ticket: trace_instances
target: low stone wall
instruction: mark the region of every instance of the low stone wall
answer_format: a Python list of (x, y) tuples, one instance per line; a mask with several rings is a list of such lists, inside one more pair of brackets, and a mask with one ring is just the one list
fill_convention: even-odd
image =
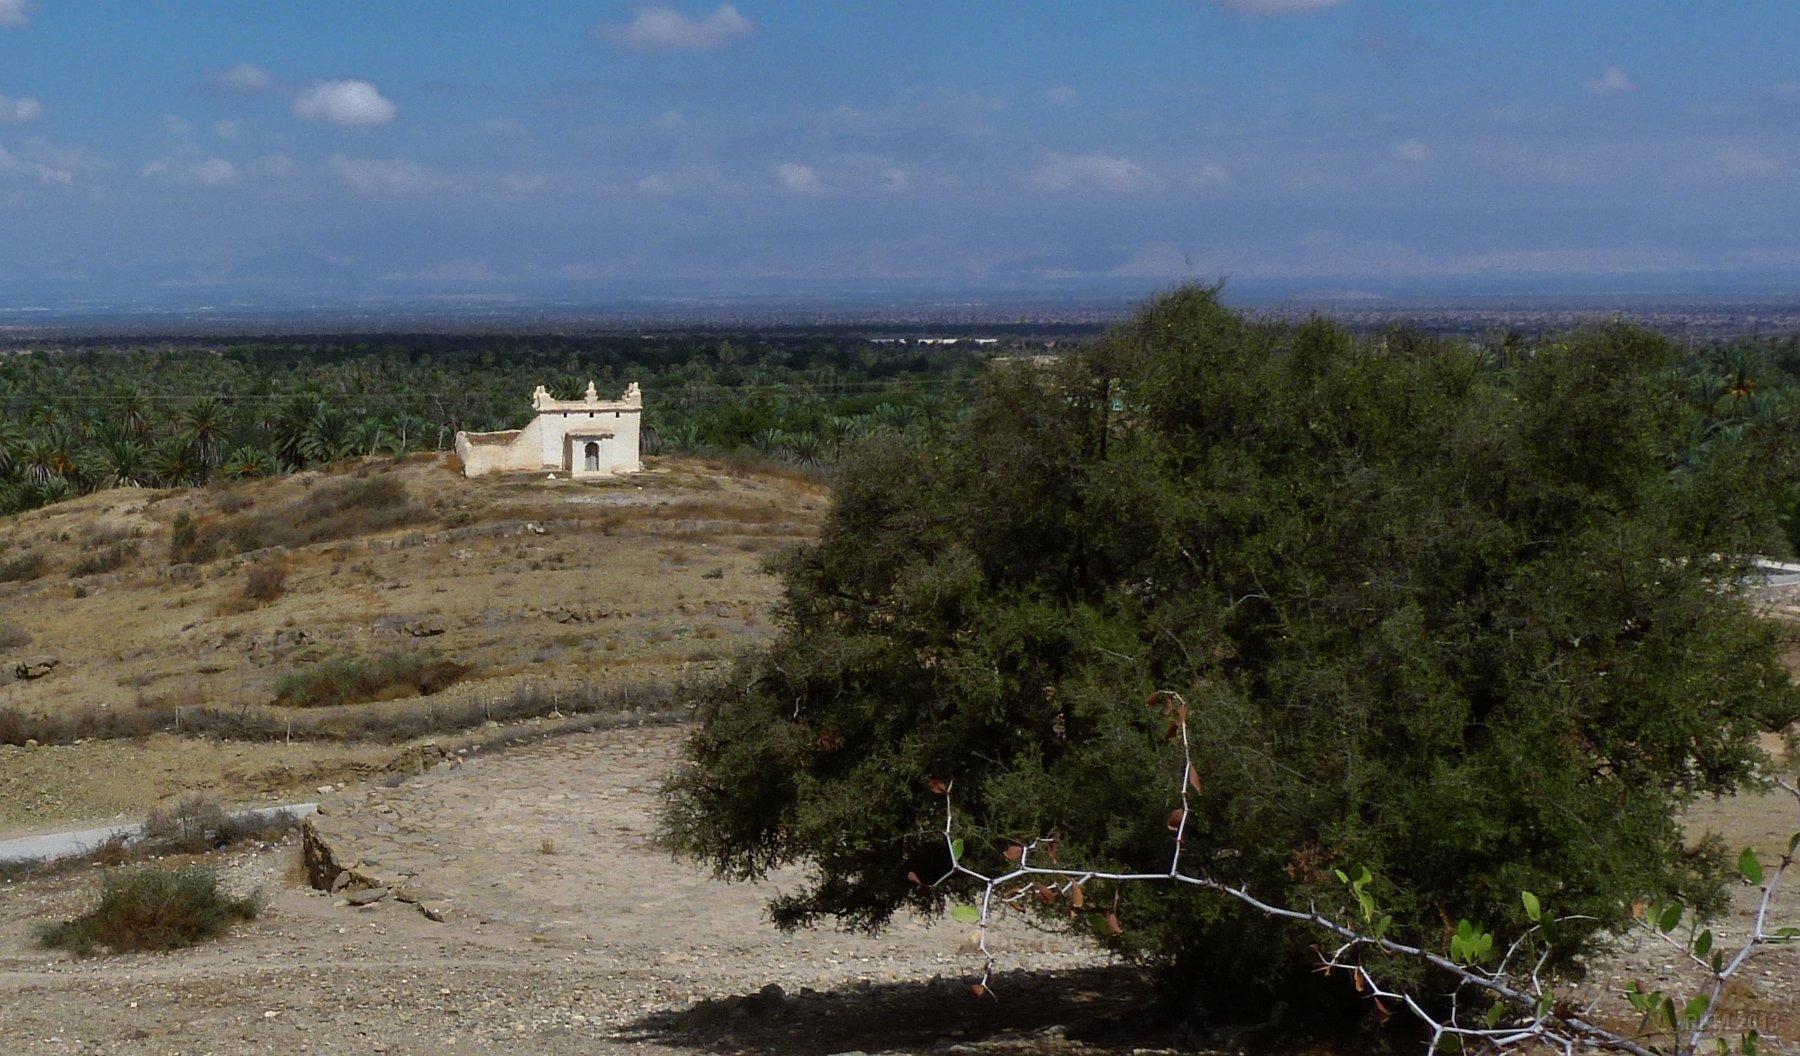
[(464, 475), (470, 477), (499, 472), (525, 472), (539, 470), (541, 462), (536, 438), (527, 436), (528, 430), (511, 430), (500, 432), (478, 433), (457, 432), (454, 439), (454, 448), (463, 468)]

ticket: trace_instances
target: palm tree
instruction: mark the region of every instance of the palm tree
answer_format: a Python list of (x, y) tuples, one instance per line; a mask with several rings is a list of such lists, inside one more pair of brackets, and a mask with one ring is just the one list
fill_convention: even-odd
[(788, 433), (785, 438), (785, 447), (789, 455), (799, 466), (811, 466), (819, 463), (825, 446), (817, 436), (808, 430), (794, 433)]
[(206, 396), (195, 401), (182, 412), (179, 419), (182, 435), (193, 447), (201, 468), (202, 480), (209, 469), (220, 461), (225, 434), (229, 426), (229, 412), (223, 401), (216, 397)]
[(347, 458), (355, 453), (354, 424), (344, 412), (321, 403), (308, 423), (301, 441), (301, 450), (308, 462), (319, 463), (332, 462)]
[(59, 450), (47, 437), (40, 436), (29, 439), (18, 451), (16, 458), (17, 467), (23, 479), (32, 484), (41, 485), (50, 479), (59, 475)]
[(148, 429), (148, 402), (138, 388), (126, 386), (114, 391), (111, 404), (109, 424), (115, 425), (125, 437), (136, 440), (143, 439)]
[(315, 418), (325, 413), (328, 407), (317, 393), (299, 395), (277, 415), (272, 425), (271, 436), (276, 454), (285, 465), (297, 468), (303, 467), (310, 461), (305, 451), (307, 435)]
[(203, 480), (204, 465), (193, 442), (187, 437), (178, 435), (165, 438), (154, 450), (149, 457), (150, 469), (164, 487), (177, 487), (199, 483)]
[(275, 455), (266, 448), (248, 444), (240, 444), (230, 449), (225, 456), (220, 468), (222, 473), (229, 479), (245, 479), (271, 475), (278, 471), (279, 466)]
[(96, 445), (98, 458), (97, 475), (106, 487), (143, 487), (153, 480), (150, 453), (140, 441), (125, 435), (121, 430), (115, 435), (110, 435)]
[(761, 454), (766, 457), (772, 457), (783, 447), (785, 440), (785, 435), (780, 429), (769, 428), (760, 430), (752, 434), (751, 441), (753, 447)]
[(17, 467), (20, 454), (28, 442), (28, 437), (22, 426), (10, 420), (0, 420), (0, 477), (5, 477), (13, 473)]

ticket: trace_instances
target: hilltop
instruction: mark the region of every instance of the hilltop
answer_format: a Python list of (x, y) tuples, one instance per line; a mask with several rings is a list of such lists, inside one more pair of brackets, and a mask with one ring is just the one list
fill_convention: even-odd
[(525, 475), (465, 481), (442, 454), (351, 461), (288, 476), (198, 488), (106, 490), (0, 521), (0, 834), (47, 829), (74, 822), (136, 816), (169, 797), (195, 789), (235, 802), (312, 797), (318, 787), (394, 766), (432, 739), (507, 720), (593, 709), (631, 714), (666, 706), (671, 686), (726, 665), (736, 650), (764, 635), (777, 584), (759, 571), (764, 557), (811, 534), (827, 506), (827, 489), (811, 477), (739, 463), (652, 459), (648, 473), (592, 483)]

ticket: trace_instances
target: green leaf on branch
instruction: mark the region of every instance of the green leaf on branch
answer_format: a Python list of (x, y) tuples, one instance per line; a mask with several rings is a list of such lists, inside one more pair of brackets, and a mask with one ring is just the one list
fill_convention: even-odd
[(950, 916), (959, 923), (972, 924), (979, 922), (981, 918), (980, 910), (973, 905), (965, 904), (957, 904), (950, 909)]
[(959, 863), (962, 859), (965, 847), (963, 839), (954, 839), (950, 845), (950, 853), (953, 863)]
[(1701, 932), (1694, 942), (1693, 951), (1695, 955), (1702, 958), (1706, 957), (1712, 947), (1714, 937), (1709, 929)]
[(1701, 1016), (1705, 1014), (1711, 1004), (1709, 996), (1705, 994), (1698, 994), (1689, 1000), (1683, 1012), (1684, 1018), (1690, 1023), (1697, 1022)]
[(1521, 897), (1527, 917), (1534, 923), (1541, 920), (1541, 907), (1538, 897), (1530, 891), (1521, 891)]
[(1485, 1017), (1485, 1024), (1488, 1029), (1496, 1028), (1504, 1016), (1506, 1009), (1505, 1005), (1497, 1001), (1489, 1009)]
[(1450, 938), (1451, 958), (1458, 963), (1477, 964), (1485, 960), (1493, 949), (1494, 939), (1492, 933), (1480, 931), (1468, 919), (1459, 921), (1457, 932)]
[(1683, 912), (1683, 907), (1678, 903), (1672, 903), (1662, 911), (1657, 922), (1658, 929), (1665, 933), (1669, 932), (1679, 925)]
[(1753, 849), (1747, 847), (1742, 852), (1738, 861), (1738, 869), (1740, 874), (1747, 883), (1754, 885), (1761, 884), (1764, 876), (1761, 864)]

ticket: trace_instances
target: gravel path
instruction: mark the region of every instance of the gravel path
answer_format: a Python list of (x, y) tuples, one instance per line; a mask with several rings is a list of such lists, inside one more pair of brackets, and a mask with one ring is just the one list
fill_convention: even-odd
[[(904, 921), (878, 938), (822, 931), (783, 936), (762, 920), (768, 889), (722, 884), (652, 846), (654, 789), (674, 759), (679, 730), (621, 730), (573, 737), (442, 767), (401, 785), (327, 797), (321, 821), (338, 841), (354, 841), (364, 869), (385, 869), (444, 907), (442, 924), (392, 897), (359, 908), (300, 884), (297, 843), (231, 857), (224, 870), (233, 889), (261, 888), (271, 899), (265, 914), (223, 942), (180, 953), (75, 961), (30, 947), (30, 923), (76, 913), (94, 889), (91, 875), (0, 889), (0, 1050), (7, 1053), (690, 1052), (811, 1054), (968, 1048), (1054, 1023), (1103, 1022), (1126, 1013), (1133, 979), (1068, 940), (1028, 931), (1006, 937), (1008, 953), (1056, 979), (1000, 978), (1000, 1002), (976, 1002), (966, 992), (975, 961), (962, 951), (967, 930), (952, 923)], [(1058, 1036), (1033, 1038), (1032, 1048), (1063, 1045)]]

